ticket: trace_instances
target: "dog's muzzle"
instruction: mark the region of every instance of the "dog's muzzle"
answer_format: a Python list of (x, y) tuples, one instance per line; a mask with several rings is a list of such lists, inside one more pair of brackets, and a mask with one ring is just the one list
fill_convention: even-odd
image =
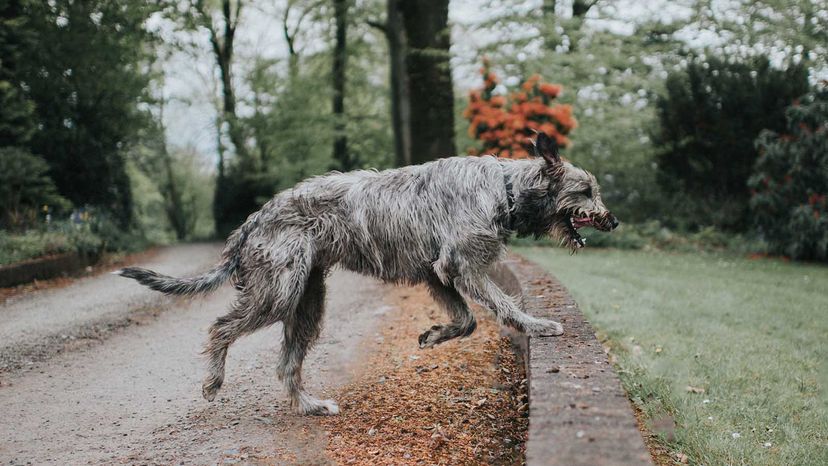
[(617, 228), (620, 223), (616, 217), (609, 212), (599, 217), (590, 219), (582, 224), (577, 226), (585, 226), (590, 225), (599, 230), (604, 231), (611, 231)]

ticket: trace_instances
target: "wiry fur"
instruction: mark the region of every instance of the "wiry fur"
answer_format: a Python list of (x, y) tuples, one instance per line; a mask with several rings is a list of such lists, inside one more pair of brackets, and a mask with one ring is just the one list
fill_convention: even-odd
[[(538, 236), (551, 233), (571, 243), (570, 216), (585, 214), (598, 218), (612, 217), (601, 204), (594, 177), (560, 160), (556, 154), (545, 153), (539, 137), (539, 158), (528, 160), (504, 160), (491, 157), (456, 157), (393, 170), (334, 173), (312, 178), (276, 195), (229, 237), (220, 265), (202, 276), (180, 280), (143, 269), (128, 268), (119, 272), (153, 289), (170, 294), (189, 294), (210, 291), (232, 276), (239, 294), (230, 312), (213, 323), (205, 352), (209, 358), (209, 372), (202, 388), (205, 399), (212, 400), (223, 383), (226, 350), (238, 337), (277, 322), (284, 323), (283, 353), (276, 372), (284, 380), (293, 404), (304, 414), (337, 414), (336, 402), (313, 398), (302, 389), (301, 370), (304, 357), (319, 335), (323, 312), (326, 273), (335, 265), (395, 283), (426, 283), (436, 301), (445, 308), (452, 322), (431, 327), (419, 337), (420, 347), (429, 347), (453, 338), (469, 336), (477, 326), (463, 295), (492, 310), (500, 322), (531, 334), (559, 335), (563, 331), (560, 324), (523, 314), (516, 299), (500, 290), (486, 272), (502, 255), (507, 238), (513, 233)], [(595, 185), (594, 196), (587, 198), (581, 195), (585, 185)]]

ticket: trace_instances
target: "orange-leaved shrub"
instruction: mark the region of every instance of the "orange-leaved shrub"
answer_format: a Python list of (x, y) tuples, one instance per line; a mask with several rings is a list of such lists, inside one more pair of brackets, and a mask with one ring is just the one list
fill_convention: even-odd
[(543, 82), (542, 78), (537, 74), (530, 76), (518, 88), (506, 96), (493, 94), (500, 81), (486, 58), (480, 71), (483, 78), (483, 87), (470, 91), (468, 107), (464, 110), (464, 116), (470, 123), (469, 136), (481, 142), (481, 147), (468, 149), (470, 155), (484, 155), (488, 154), (509, 158), (524, 158), (529, 156), (528, 148), (535, 135), (535, 131), (542, 132), (554, 138), (560, 146), (564, 147), (569, 144), (568, 134), (578, 125), (573, 115), (571, 105), (553, 103), (563, 90), (560, 85)]

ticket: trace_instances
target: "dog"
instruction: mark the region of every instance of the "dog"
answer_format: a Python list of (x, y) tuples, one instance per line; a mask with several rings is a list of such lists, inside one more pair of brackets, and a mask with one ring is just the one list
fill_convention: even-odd
[(577, 230), (588, 225), (603, 231), (614, 230), (619, 222), (602, 203), (599, 186), (593, 175), (561, 159), (555, 140), (540, 132), (534, 143), (535, 158), (518, 160), (500, 159), (491, 156), (446, 158), (419, 165), (381, 171), (334, 172), (309, 179), (276, 195), (229, 236), (220, 263), (207, 273), (193, 278), (174, 278), (141, 268), (125, 268), (115, 273), (172, 296), (210, 292), (231, 278), (239, 293), (229, 313), (212, 323), (204, 352), (209, 361), (207, 376), (203, 383), (203, 398), (212, 402), (223, 383), (225, 360), (228, 348), (238, 337), (282, 321), (284, 342), (276, 373), (285, 383), (292, 405), (302, 414), (336, 414), (340, 411), (335, 400), (318, 400), (303, 389), (301, 371), (304, 358), (319, 335), (324, 311), (326, 273), (336, 265), (392, 283), (425, 284), (437, 303), (446, 310), (451, 322), (433, 326), (419, 336), (419, 346), (425, 349), (449, 340), (471, 335), (477, 325), (464, 296), (493, 311), (499, 322), (531, 335), (562, 335), (563, 329), (559, 323), (530, 316), (522, 311), (518, 300), (499, 289), (486, 272), (503, 255), (509, 236), (554, 236), (574, 251), (586, 245)]

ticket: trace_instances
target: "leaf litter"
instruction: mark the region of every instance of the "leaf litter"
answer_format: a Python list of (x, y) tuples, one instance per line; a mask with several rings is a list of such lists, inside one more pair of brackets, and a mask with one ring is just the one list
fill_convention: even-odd
[(524, 463), (528, 423), (527, 384), (523, 363), (514, 352), (509, 339), (501, 336), (499, 326), (486, 312), (475, 309), (479, 327), (472, 336), (447, 342), (430, 349), (419, 350), (417, 340), (418, 335), (433, 324), (446, 322), (447, 318), (422, 287), (394, 290), (393, 298), (400, 308), (389, 317), (382, 338), (370, 343), (366, 368), (337, 395), (342, 408), (341, 415), (323, 419), (322, 425), (328, 433), (327, 455), (339, 464), (358, 465), (422, 464), (427, 465), (480, 464), (516, 465)]

